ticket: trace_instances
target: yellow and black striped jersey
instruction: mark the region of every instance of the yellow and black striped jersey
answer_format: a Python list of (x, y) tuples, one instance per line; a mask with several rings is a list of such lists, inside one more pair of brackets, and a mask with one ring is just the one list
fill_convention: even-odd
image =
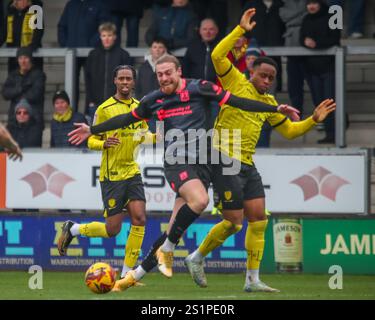
[[(107, 179), (113, 181), (117, 181), (126, 180), (140, 173), (138, 165), (136, 162), (137, 147), (147, 138), (151, 138), (153, 141), (152, 135), (148, 130), (148, 124), (144, 121), (140, 121), (132, 124), (128, 127), (110, 131), (100, 135), (94, 135), (89, 138), (88, 147), (93, 150), (102, 150), (102, 155), (100, 171), (100, 181)], [(133, 98), (126, 100), (121, 100), (111, 97), (99, 106), (96, 111), (93, 124), (98, 124), (121, 114), (128, 113), (138, 106), (139, 102)], [(116, 135), (121, 143), (114, 147), (104, 149), (104, 143), (107, 137)]]
[[(279, 113), (258, 113), (245, 111), (225, 104), (221, 109), (215, 123), (215, 127), (217, 134), (214, 139), (214, 147), (225, 154), (249, 165), (253, 163), (252, 156), (255, 152), (255, 148), (264, 122), (268, 121), (272, 126), (276, 126), (286, 120), (285, 116)], [(228, 52), (231, 50), (237, 40), (244, 32), (242, 28), (238, 27), (218, 44), (212, 54), (212, 58), (215, 69), (219, 79), (224, 89), (229, 91), (234, 95), (266, 103), (275, 107), (279, 104), (271, 94), (260, 94), (253, 85), (230, 61), (227, 57)]]

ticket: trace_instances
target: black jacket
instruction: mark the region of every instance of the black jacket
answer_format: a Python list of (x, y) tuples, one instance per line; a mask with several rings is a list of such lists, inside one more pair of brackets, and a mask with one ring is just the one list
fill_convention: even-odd
[(198, 38), (191, 41), (188, 46), (186, 53), (183, 60), (183, 69), (182, 69), (184, 77), (188, 78), (201, 79), (216, 82), (216, 75), (212, 61), (211, 56), (212, 51), (218, 42), (217, 39), (210, 43), (205, 43), (199, 38)]
[[(0, 36), (0, 46), (5, 42), (7, 37), (8, 29), (7, 16), (13, 16), (12, 31), (12, 35), (13, 41), (5, 45), (8, 47), (21, 47), (21, 37), (22, 29), (25, 17), (25, 15), (28, 11), (30, 7), (28, 7), (21, 11), (18, 11), (13, 5), (9, 4), (7, 8), (7, 12), (3, 23), (1, 26), (2, 30)], [(41, 47), (41, 42), (44, 32), (44, 28), (40, 29), (34, 29), (31, 42), (29, 46), (34, 50)], [(31, 5), (37, 5), (43, 8), (43, 3), (38, 0), (33, 0)], [(2, 6), (1, 2), (0, 6)]]
[[(304, 41), (306, 37), (312, 38), (316, 43), (316, 49), (326, 49), (333, 46), (340, 46), (340, 33), (339, 29), (333, 30), (329, 28), (329, 23), (330, 15), (328, 12), (328, 8), (326, 5), (322, 4), (321, 10), (315, 14), (308, 14), (303, 18), (300, 34), (300, 42), (302, 46), (305, 46)], [(334, 56), (311, 56), (305, 58), (307, 70), (314, 74), (322, 74), (333, 70), (334, 66)]]
[(96, 47), (100, 42), (98, 28), (100, 24), (111, 20), (109, 14), (108, 7), (103, 4), (101, 0), (71, 0), (67, 2), (63, 12), (58, 23), (58, 42), (61, 47), (75, 48), (76, 47)]
[(142, 99), (145, 95), (159, 88), (159, 86), (156, 75), (153, 69), (148, 60), (147, 60), (138, 68), (138, 73), (135, 92), (135, 96), (138, 100)]
[(32, 117), (29, 122), (25, 124), (9, 124), (8, 129), (17, 143), (18, 143), (21, 148), (36, 147), (42, 147), (42, 130), (40, 125), (36, 123), (36, 122)]
[(119, 46), (115, 46), (108, 50), (106, 50), (101, 46), (90, 52), (86, 62), (85, 74), (86, 76), (86, 104), (93, 103), (97, 106), (104, 102), (106, 99), (115, 94), (116, 88), (113, 82), (113, 70), (119, 65), (130, 65), (132, 61), (128, 52)]
[[(50, 142), (51, 148), (68, 148), (75, 147), (68, 141), (69, 137), (66, 135), (75, 128), (74, 123), (87, 123), (87, 121), (83, 114), (76, 112), (74, 112), (70, 120), (65, 122), (59, 122), (52, 118), (51, 127), (51, 140)], [(78, 146), (79, 148), (83, 148), (87, 147), (87, 141)]]
[(45, 86), (46, 76), (40, 69), (32, 68), (27, 74), (21, 75), (18, 69), (11, 72), (5, 82), (2, 89), (2, 94), (5, 100), (12, 100), (8, 112), (8, 123), (15, 124), (15, 107), (21, 98), (25, 98), (30, 104), (32, 108), (34, 116), (38, 124), (42, 124), (43, 128), (44, 95), (45, 93)]
[(143, 15), (143, 10), (145, 5), (144, 0), (135, 0), (137, 1), (131, 0), (105, 0), (102, 2), (106, 2), (108, 7), (109, 7), (111, 14), (116, 14), (129, 15), (136, 16), (141, 18)]
[(279, 9), (283, 6), (283, 2), (280, 0), (274, 0), (272, 5), (269, 10), (262, 0), (251, 0), (246, 3), (244, 7), (244, 11), (250, 8), (256, 8), (256, 14), (253, 20), (257, 23), (255, 28), (251, 33), (251, 37), (255, 37), (260, 47), (265, 46), (284, 46), (284, 40), (283, 35), (285, 31), (285, 25), (280, 17), (279, 13)]

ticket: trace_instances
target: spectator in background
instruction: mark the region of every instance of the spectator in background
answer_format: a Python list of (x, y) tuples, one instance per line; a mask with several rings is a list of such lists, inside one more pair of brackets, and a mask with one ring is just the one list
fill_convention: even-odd
[(8, 111), (8, 121), (9, 125), (16, 124), (15, 109), (16, 105), (22, 98), (26, 99), (31, 106), (33, 115), (36, 121), (42, 130), (44, 129), (44, 122), (43, 118), (45, 86), (46, 76), (40, 69), (33, 67), (32, 54), (31, 48), (27, 47), (22, 47), (17, 50), (18, 69), (11, 72), (7, 78), (2, 89), (2, 94), (5, 100), (10, 100), (10, 107)]
[(5, 24), (4, 15), (4, 1), (2, 0), (0, 0), (0, 47), (1, 47), (4, 41), (4, 36), (5, 27), (4, 29)]
[[(156, 76), (155, 69), (155, 65), (157, 60), (163, 56), (168, 53), (167, 42), (162, 38), (156, 38), (152, 43), (150, 50), (150, 55), (145, 56), (145, 60), (138, 69), (138, 73), (135, 91), (135, 95), (138, 100), (142, 99), (145, 95), (155, 90), (159, 89), (159, 84)], [(154, 118), (151, 118), (148, 123), (149, 129), (152, 133), (156, 133), (156, 122)]]
[[(109, 13), (106, 6), (99, 0), (69, 0), (66, 5), (58, 23), (58, 42), (61, 47), (73, 48), (86, 47), (97, 47), (100, 43), (98, 28), (102, 22), (110, 21)], [(75, 110), (78, 110), (79, 100), (79, 81), (81, 68), (85, 66), (86, 58), (82, 57), (78, 57), (76, 60), (76, 66), (75, 89), (76, 95), (73, 104)]]
[(85, 68), (86, 92), (86, 108), (85, 112), (90, 118), (92, 120), (97, 107), (116, 92), (116, 88), (113, 82), (113, 70), (119, 65), (130, 65), (132, 61), (128, 52), (120, 47), (120, 45), (116, 43), (116, 26), (112, 23), (108, 22), (100, 25), (99, 30), (101, 44), (90, 52), (88, 56)]
[[(365, 12), (365, 0), (350, 0), (349, 15), (349, 24), (347, 32), (349, 37), (353, 39), (358, 39), (363, 37), (363, 33)], [(343, 8), (344, 4), (344, 0), (328, 0), (329, 6), (335, 5), (339, 5)]]
[(155, 72), (155, 65), (157, 60), (163, 56), (168, 53), (168, 49), (167, 44), (165, 39), (161, 38), (155, 38), (151, 45), (149, 54), (145, 56), (145, 61), (139, 66), (137, 80), (135, 91), (135, 95), (138, 100), (142, 99), (144, 96), (154, 90), (159, 89), (159, 86)]
[[(29, 47), (33, 51), (42, 46), (41, 43), (44, 31), (43, 29), (33, 28), (30, 27), (29, 21), (34, 17), (35, 13), (29, 13), (29, 8), (33, 5), (43, 6), (42, 2), (37, 0), (12, 0), (7, 8), (6, 19), (4, 26), (3, 36), (0, 42), (0, 47), (5, 42), (7, 48)], [(8, 73), (18, 68), (17, 59), (13, 58), (8, 58)], [(36, 58), (33, 65), (43, 70), (43, 58)], [(3, 23), (0, 28), (3, 29)]]
[(213, 49), (219, 41), (218, 36), (219, 29), (214, 20), (210, 18), (208, 18), (201, 21), (199, 31), (199, 38), (196, 38), (190, 41), (187, 47), (187, 50), (183, 59), (183, 71), (184, 77), (202, 79), (214, 82), (216, 82), (216, 75), (211, 58), (211, 53)]
[(228, 23), (228, 0), (191, 0), (192, 7), (198, 18), (199, 23), (200, 22), (208, 17), (213, 19), (216, 23), (218, 27), (219, 35), (218, 37), (221, 39), (226, 35), (226, 31)]
[[(50, 141), (51, 148), (60, 148), (75, 147), (69, 143), (67, 134), (75, 128), (74, 123), (80, 123), (82, 122), (87, 123), (86, 119), (83, 114), (78, 112), (74, 112), (70, 104), (70, 100), (68, 95), (64, 90), (55, 92), (53, 99), (54, 112), (53, 117), (51, 124), (51, 143)], [(77, 147), (86, 147), (88, 143), (84, 143)]]
[[(307, 14), (303, 19), (300, 34), (300, 44), (305, 47), (311, 49), (327, 49), (333, 46), (340, 46), (340, 30), (333, 30), (329, 28), (329, 20), (331, 16), (328, 12), (328, 7), (324, 0), (307, 0)], [(305, 58), (306, 71), (311, 80), (311, 88), (313, 101), (316, 106), (325, 99), (335, 97), (335, 88), (334, 57), (330, 56), (309, 56)], [(335, 143), (335, 126), (334, 111), (325, 119), (324, 126), (326, 136), (322, 139), (317, 143)]]
[(145, 40), (148, 46), (151, 46), (153, 39), (160, 37), (166, 39), (170, 50), (186, 47), (188, 43), (195, 35), (197, 24), (197, 19), (191, 6), (188, 0), (173, 0), (171, 6), (163, 7), (159, 5), (154, 5), (152, 9), (153, 13), (153, 20), (145, 35)]
[(15, 124), (9, 124), (8, 127), (9, 132), (10, 132), (15, 140), (21, 148), (36, 147), (42, 147), (42, 131), (40, 127), (37, 123), (33, 116), (32, 108), (26, 99), (21, 99), (19, 103), (15, 106), (15, 116), (16, 120)]
[[(254, 68), (253, 67), (255, 60), (262, 56), (266, 56), (265, 55), (264, 51), (260, 49), (257, 44), (254, 38), (251, 42), (251, 44), (246, 51), (245, 55), (246, 69), (244, 73), (247, 79), (250, 80), (254, 72)], [(268, 148), (270, 145), (270, 141), (272, 129), (271, 125), (266, 120), (262, 127), (262, 129), (257, 143), (256, 148)], [(269, 94), (275, 95), (277, 84), (275, 80), (270, 89)]]
[[(285, 47), (292, 47), (301, 46), (300, 41), (300, 32), (302, 21), (307, 12), (306, 9), (306, 2), (299, 0), (283, 0), (284, 6), (280, 8), (280, 16), (286, 27), (286, 31), (284, 35), (285, 43)], [(304, 58), (299, 56), (289, 56), (287, 59), (287, 87), (290, 100), (292, 106), (301, 111), (301, 116), (303, 112), (304, 92), (304, 80), (306, 76), (304, 68)], [(306, 79), (309, 84), (310, 83), (309, 79)]]
[(126, 47), (137, 47), (139, 40), (139, 24), (141, 19), (143, 15), (144, 5), (144, 0), (104, 0), (108, 4), (112, 19), (115, 22), (117, 30), (117, 43), (121, 44), (121, 32), (123, 24), (123, 20), (126, 19), (126, 26), (127, 34)]
[[(250, 0), (245, 3), (244, 11), (250, 8), (256, 8), (256, 13), (254, 20), (257, 24), (253, 31), (251, 32), (251, 36), (256, 38), (259, 46), (262, 47), (283, 46), (284, 42), (283, 35), (285, 31), (285, 26), (280, 16), (279, 12), (284, 3), (280, 0)], [(282, 87), (282, 76), (281, 57), (272, 57), (276, 62), (278, 66), (277, 78), (278, 86), (278, 90), (280, 91)]]
[[(217, 81), (216, 75), (211, 58), (211, 52), (219, 41), (218, 36), (219, 29), (214, 20), (210, 18), (208, 18), (201, 21), (199, 31), (199, 38), (196, 38), (190, 41), (187, 47), (187, 50), (183, 59), (183, 65), (182, 69), (184, 77), (188, 78), (203, 79), (216, 83)], [(209, 110), (210, 112), (208, 127), (212, 128), (215, 120), (219, 112), (220, 107), (219, 107), (218, 103), (213, 101)]]

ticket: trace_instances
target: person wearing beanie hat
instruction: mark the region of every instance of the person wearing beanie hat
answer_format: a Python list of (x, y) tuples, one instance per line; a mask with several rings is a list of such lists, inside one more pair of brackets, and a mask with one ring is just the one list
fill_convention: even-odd
[(34, 147), (42, 147), (42, 131), (40, 127), (36, 122), (33, 116), (32, 107), (26, 99), (21, 99), (17, 104), (15, 108), (15, 113), (16, 123), (7, 125), (10, 132), (21, 148)]
[(61, 99), (67, 102), (68, 105), (70, 105), (70, 99), (66, 91), (62, 90), (58, 90), (60, 91), (56, 91), (53, 97), (53, 104), (55, 104), (55, 102), (57, 99)]
[(43, 118), (45, 85), (46, 77), (43, 71), (38, 68), (35, 68), (32, 61), (32, 52), (31, 48), (26, 47), (22, 47), (17, 50), (18, 69), (10, 72), (2, 88), (2, 94), (5, 100), (10, 100), (10, 106), (8, 112), (8, 123), (16, 124), (15, 113), (15, 108), (16, 106), (22, 98), (26, 98), (31, 107), (36, 121), (43, 130), (44, 126), (44, 120)]
[[(87, 123), (86, 119), (83, 114), (78, 112), (74, 112), (70, 104), (70, 99), (67, 93), (63, 90), (57, 90), (53, 96), (52, 100), (54, 108), (54, 112), (53, 117), (51, 124), (51, 139), (50, 144), (51, 148), (69, 148), (74, 147), (68, 142), (68, 138), (67, 134), (74, 128), (74, 122), (82, 122)], [(84, 144), (79, 147), (86, 147), (86, 145)]]

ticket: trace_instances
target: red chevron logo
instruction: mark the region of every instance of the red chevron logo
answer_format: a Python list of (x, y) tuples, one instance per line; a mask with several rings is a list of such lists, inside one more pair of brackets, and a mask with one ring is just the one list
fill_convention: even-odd
[(24, 181), (29, 184), (32, 190), (32, 197), (34, 198), (48, 191), (49, 192), (62, 199), (64, 189), (67, 184), (71, 182), (76, 181), (74, 179), (49, 164), (44, 165), (35, 171), (27, 175), (20, 179)]
[(302, 189), (304, 197), (304, 201), (307, 201), (319, 195), (321, 195), (327, 198), (332, 201), (336, 202), (336, 197), (339, 189), (345, 185), (350, 183), (344, 179), (334, 174), (328, 170), (323, 167), (319, 166), (306, 174), (290, 182), (290, 183), (298, 185)]

